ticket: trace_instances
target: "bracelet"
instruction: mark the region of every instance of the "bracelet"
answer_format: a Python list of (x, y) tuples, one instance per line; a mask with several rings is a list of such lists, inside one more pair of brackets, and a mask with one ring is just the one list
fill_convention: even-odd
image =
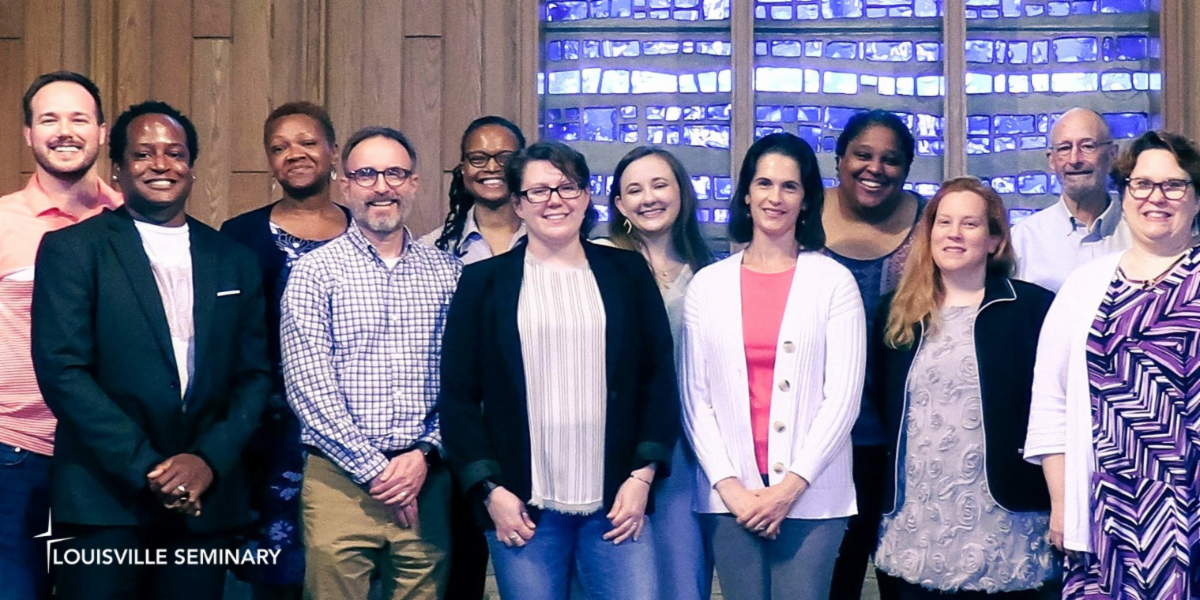
[(638, 474), (631, 473), (629, 477), (635, 479), (644, 483), (648, 486), (652, 486), (652, 482), (637, 475)]

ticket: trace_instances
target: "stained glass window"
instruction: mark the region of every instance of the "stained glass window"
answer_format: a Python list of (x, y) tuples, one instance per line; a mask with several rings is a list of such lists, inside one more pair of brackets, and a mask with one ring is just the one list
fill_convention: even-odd
[(966, 0), (968, 24), (966, 89), (968, 113), (967, 141), (968, 171), (988, 181), (1006, 200), (1012, 222), (1055, 202), (1062, 189), (1048, 166), (1047, 153), (1050, 129), (1063, 112), (1079, 105), (1101, 112), (1119, 143), (1159, 125), (1158, 107), (1162, 80), (1154, 65), (1159, 57), (1159, 42), (1151, 25), (1157, 3), (1146, 0)]

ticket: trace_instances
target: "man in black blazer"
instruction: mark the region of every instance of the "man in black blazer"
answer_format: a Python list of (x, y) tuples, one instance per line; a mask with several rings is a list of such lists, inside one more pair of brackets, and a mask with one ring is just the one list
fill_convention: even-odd
[(232, 530), (251, 521), (241, 454), (258, 421), (270, 386), (260, 277), (253, 254), (183, 213), (194, 179), (192, 168), (199, 149), (195, 129), (187, 118), (165, 103), (146, 102), (128, 109), (114, 124), (110, 144), (114, 177), (127, 198), (125, 207), (46, 236), (38, 252), (32, 314), (33, 361), (41, 391), (58, 421), (57, 446), (51, 469), (51, 504), (55, 538), (70, 538), (52, 546), (58, 598), (156, 598), (220, 599), (228, 557), (187, 552), (230, 548)]

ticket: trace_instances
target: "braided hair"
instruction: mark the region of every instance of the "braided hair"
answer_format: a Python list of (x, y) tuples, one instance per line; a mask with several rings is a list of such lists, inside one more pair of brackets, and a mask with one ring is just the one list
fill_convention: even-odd
[(466, 129), (460, 141), (460, 164), (453, 169), (449, 193), (449, 210), (440, 235), (435, 243), (436, 248), (449, 252), (456, 253), (465, 224), (468, 212), (475, 203), (475, 198), (467, 191), (463, 177), (461, 160), (465, 160), (467, 139), (477, 130), (490, 126), (499, 126), (508, 130), (516, 138), (518, 151), (526, 147), (526, 139), (518, 126), (509, 120), (498, 116), (490, 115), (473, 120)]

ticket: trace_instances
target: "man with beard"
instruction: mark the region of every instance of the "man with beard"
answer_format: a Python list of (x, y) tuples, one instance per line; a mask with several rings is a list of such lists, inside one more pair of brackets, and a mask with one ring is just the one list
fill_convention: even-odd
[(1057, 291), (1070, 273), (1078, 266), (1094, 258), (1129, 248), (1132, 242), (1128, 228), (1122, 221), (1120, 200), (1111, 198), (1108, 189), (1109, 175), (1118, 150), (1107, 124), (1101, 115), (1086, 108), (1074, 108), (1063, 114), (1051, 129), (1048, 161), (1062, 187), (1062, 194), (1059, 202), (1019, 222), (1012, 230), (1012, 244), (1018, 259), (1017, 278)]
[(414, 240), (403, 221), (419, 189), (415, 151), (405, 136), (392, 128), (370, 127), (353, 134), (342, 149), (341, 197), (351, 211), (352, 222), (346, 233), (296, 261), (283, 296), (281, 332), (284, 375), (288, 401), (302, 422), (302, 441), (308, 449), (301, 495), (301, 514), (306, 556), (304, 589), (313, 600), (366, 600), (373, 573), (382, 579), (385, 598), (434, 599), (443, 597), (449, 539), (450, 477), (440, 458), (440, 427), (435, 407), (439, 389), (441, 343), (446, 314), (462, 267), (457, 258)]
[(45, 543), (32, 537), (45, 531), (49, 517), (49, 465), (54, 443), (55, 420), (39, 393), (30, 354), (30, 306), (33, 290), (35, 256), (43, 235), (121, 205), (121, 196), (101, 180), (94, 167), (101, 146), (107, 142), (107, 132), (98, 88), (89, 78), (73, 72), (61, 71), (42, 75), (33, 82), (23, 97), (24, 138), (36, 161), (36, 170), (23, 190), (0, 198), (0, 483), (0, 600), (23, 600), (47, 597)]
[[(83, 557), (125, 551), (125, 558), (108, 563), (56, 561), (56, 599), (221, 599), (225, 565), (178, 561), (177, 551), (212, 551), (228, 548), (234, 531), (251, 520), (241, 454), (257, 424), (270, 386), (261, 281), (254, 255), (183, 212), (194, 183), (193, 167), (198, 151), (197, 133), (188, 119), (166, 103), (146, 101), (125, 111), (113, 126), (110, 152), (116, 181), (125, 194), (126, 206), (45, 236), (37, 256), (32, 315), (32, 353), (38, 384), (58, 423), (50, 483), (55, 537), (69, 538), (53, 546), (61, 555), (76, 550)], [(165, 556), (165, 564), (147, 565), (147, 556)]]

